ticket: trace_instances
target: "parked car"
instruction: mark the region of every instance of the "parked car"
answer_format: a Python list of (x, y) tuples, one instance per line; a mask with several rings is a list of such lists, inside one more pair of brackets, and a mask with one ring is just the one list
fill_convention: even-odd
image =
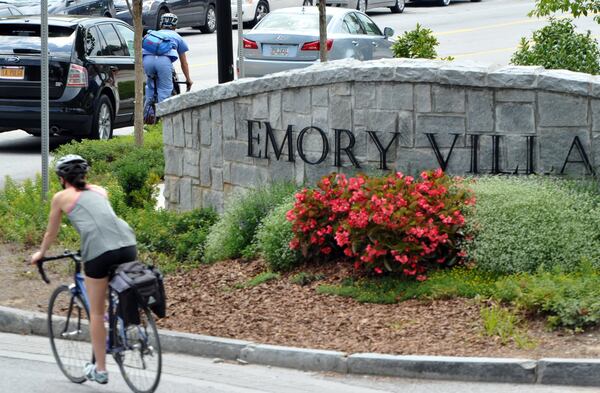
[[(447, 6), (450, 4), (452, 0), (412, 0), (410, 1), (418, 3), (425, 2), (432, 2), (440, 6)], [(472, 2), (479, 2), (482, 0), (469, 0)]]
[[(272, 10), (305, 5), (309, 5), (310, 0), (242, 0), (242, 21), (250, 25), (254, 25), (257, 23)], [(234, 24), (238, 22), (237, 7), (237, 0), (231, 0), (232, 17)]]
[(11, 5), (5, 4), (0, 3), (0, 17), (5, 17), (9, 16), (22, 15), (22, 12), (17, 8)]
[[(135, 75), (134, 70), (134, 32), (127, 23), (111, 18), (95, 17), (50, 16), (48, 21), (49, 35), (49, 87), (50, 133), (87, 137), (98, 139), (110, 139), (114, 127), (133, 125)], [(29, 17), (0, 18), (0, 129), (23, 129), (33, 135), (40, 135), (40, 19)]]
[[(265, 16), (252, 30), (245, 34), (243, 39), (245, 76), (261, 76), (270, 73), (309, 66), (319, 61), (319, 15), (317, 7), (298, 7), (274, 11)], [(373, 20), (363, 13), (345, 8), (327, 8), (327, 41), (328, 59), (333, 60), (347, 58), (365, 60), (394, 57), (390, 48), (392, 43), (389, 39), (394, 33), (393, 29), (387, 27), (382, 31)]]
[[(112, 0), (48, 0), (48, 12), (52, 15), (91, 15), (113, 17), (117, 14)], [(18, 8), (24, 15), (40, 15), (40, 0), (2, 0), (3, 2)]]
[[(142, 4), (142, 17), (144, 30), (158, 30), (160, 27), (160, 19), (163, 14), (168, 13), (175, 13), (178, 17), (178, 27), (192, 27), (197, 28), (204, 33), (213, 33), (216, 29), (216, 0), (144, 0)], [(117, 10), (116, 18), (133, 25), (132, 17), (130, 13), (125, 0), (115, 0), (115, 6)]]
[(405, 0), (329, 0), (325, 3), (328, 5), (332, 5), (339, 6), (356, 9), (364, 13), (369, 9), (378, 8), (389, 8), (392, 13), (402, 13), (405, 8)]

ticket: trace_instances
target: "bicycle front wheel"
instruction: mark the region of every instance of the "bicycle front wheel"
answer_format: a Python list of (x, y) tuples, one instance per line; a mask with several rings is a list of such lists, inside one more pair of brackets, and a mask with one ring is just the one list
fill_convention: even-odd
[(115, 359), (128, 386), (136, 393), (151, 393), (155, 391), (160, 381), (162, 365), (162, 355), (158, 332), (152, 315), (148, 309), (140, 308), (140, 324), (127, 326), (125, 327), (121, 318), (117, 318), (116, 329), (116, 333), (118, 344), (123, 350), (114, 354)]
[(68, 287), (63, 285), (55, 289), (50, 299), (48, 310), (48, 333), (53, 354), (60, 369), (67, 378), (75, 383), (83, 383), (86, 379), (84, 369), (85, 364), (92, 361), (92, 350), (89, 329), (89, 315), (82, 299), (78, 295), (74, 295)]

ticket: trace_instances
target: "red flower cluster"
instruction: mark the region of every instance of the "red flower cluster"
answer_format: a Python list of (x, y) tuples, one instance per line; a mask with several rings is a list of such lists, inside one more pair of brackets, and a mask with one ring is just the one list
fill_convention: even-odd
[(348, 179), (343, 174), (333, 174), (323, 178), (315, 189), (305, 189), (297, 193), (294, 208), (287, 213), (287, 219), (293, 223), (294, 239), (289, 243), (292, 249), (300, 248), (305, 256), (349, 257), (353, 259), (355, 268), (371, 270), (379, 274), (385, 271), (399, 271), (408, 276), (414, 276), (419, 280), (424, 280), (426, 271), (433, 266), (458, 263), (465, 254), (460, 248), (465, 220), (461, 210), (464, 206), (475, 202), (470, 192), (464, 188), (460, 179), (452, 179), (439, 170), (423, 172), (420, 180), (398, 173), (383, 177), (370, 177), (362, 175)]

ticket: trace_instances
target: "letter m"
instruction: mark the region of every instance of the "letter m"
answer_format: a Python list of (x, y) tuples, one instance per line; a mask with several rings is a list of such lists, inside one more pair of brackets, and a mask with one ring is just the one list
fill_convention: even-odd
[(284, 146), (287, 142), (288, 161), (293, 162), (295, 161), (293, 147), (292, 131), (293, 127), (292, 125), (288, 125), (282, 144), (278, 146), (274, 135), (273, 130), (269, 122), (265, 122), (266, 127), (265, 150), (265, 157), (269, 158), (268, 157), (269, 144), (271, 145), (274, 151), (276, 159), (279, 160), (284, 148)]

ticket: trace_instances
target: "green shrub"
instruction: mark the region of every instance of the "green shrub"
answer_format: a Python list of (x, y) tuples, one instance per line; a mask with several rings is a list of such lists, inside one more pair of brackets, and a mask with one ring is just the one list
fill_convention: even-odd
[(481, 309), (480, 313), (483, 323), (484, 334), (491, 337), (499, 337), (501, 343), (505, 345), (512, 341), (520, 348), (531, 349), (535, 347), (536, 343), (531, 340), (520, 326), (522, 323), (521, 318), (512, 311), (499, 305), (494, 305)]
[(128, 220), (136, 233), (138, 244), (141, 250), (167, 255), (180, 262), (198, 262), (202, 260), (204, 253), (204, 248), (209, 229), (217, 221), (217, 214), (211, 209), (199, 209), (184, 213), (180, 213), (163, 210), (155, 210), (151, 208), (144, 209), (132, 210)]
[(517, 65), (539, 65), (549, 69), (562, 69), (593, 74), (600, 74), (600, 51), (597, 40), (592, 37), (589, 30), (584, 34), (575, 32), (575, 26), (570, 19), (551, 19), (550, 24), (534, 32), (532, 40), (522, 38), (518, 49), (511, 58), (511, 63)]
[(259, 253), (265, 260), (271, 269), (275, 271), (289, 270), (298, 264), (302, 259), (301, 253), (297, 250), (290, 249), (289, 244), (294, 236), (292, 229), (292, 223), (286, 219), (286, 214), (293, 206), (293, 202), (289, 201), (280, 205), (271, 211), (263, 220), (256, 234), (256, 247)]
[(244, 249), (253, 243), (257, 228), (262, 219), (275, 207), (292, 194), (295, 189), (293, 185), (285, 183), (257, 188), (235, 196), (226, 204), (225, 212), (220, 219), (210, 230), (207, 241), (204, 259), (208, 262), (240, 257)]
[(467, 244), (468, 255), (481, 270), (505, 274), (509, 273), (532, 272), (542, 269), (550, 270), (556, 267), (568, 272), (575, 270), (583, 258), (589, 259), (596, 268), (600, 268), (600, 210), (598, 206), (598, 195), (590, 192), (575, 189), (573, 184), (556, 179), (537, 177), (488, 177), (479, 179), (472, 184), (477, 200), (475, 207), (466, 212), (466, 221), (469, 227), (468, 232), (475, 233), (475, 238)]
[(269, 281), (279, 279), (280, 275), (277, 273), (267, 271), (259, 274), (256, 276), (243, 283), (237, 284), (234, 286), (237, 288), (251, 288), (262, 284)]
[(325, 275), (321, 274), (313, 274), (304, 272), (300, 272), (290, 277), (290, 282), (294, 284), (304, 286), (316, 281), (319, 281), (325, 278)]
[(430, 29), (424, 28), (418, 23), (413, 31), (406, 31), (402, 36), (398, 36), (391, 48), (395, 58), (420, 58), (433, 59), (437, 57), (436, 47), (438, 46), (439, 42), (435, 37)]

